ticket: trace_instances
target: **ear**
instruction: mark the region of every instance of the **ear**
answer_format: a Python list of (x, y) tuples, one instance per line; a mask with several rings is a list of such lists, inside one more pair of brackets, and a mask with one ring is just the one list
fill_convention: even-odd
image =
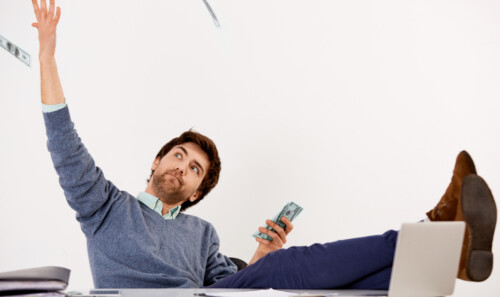
[(157, 157), (153, 163), (151, 168), (153, 171), (157, 169), (155, 168), (157, 168), (160, 161), (160, 157)]
[(201, 195), (201, 191), (198, 191), (194, 193), (189, 199), (190, 202), (193, 202), (197, 200)]

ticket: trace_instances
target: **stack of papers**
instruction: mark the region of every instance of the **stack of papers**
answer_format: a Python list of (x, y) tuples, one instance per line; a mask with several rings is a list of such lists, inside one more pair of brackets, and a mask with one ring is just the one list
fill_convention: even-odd
[(327, 294), (319, 294), (300, 293), (296, 293), (277, 290), (271, 289), (265, 289), (263, 290), (246, 291), (242, 292), (241, 291), (233, 292), (213, 292), (215, 293), (209, 292), (205, 293), (205, 296), (214, 297), (326, 297), (339, 295), (335, 293)]
[(294, 293), (282, 291), (271, 289), (267, 289), (265, 290), (246, 291), (242, 292), (241, 291), (237, 292), (215, 292), (213, 293), (209, 292), (205, 293), (205, 296), (216, 297), (289, 297), (297, 295), (298, 294)]
[(35, 296), (39, 297), (44, 296), (52, 296), (56, 297), (61, 296), (66, 296), (66, 294), (59, 292), (66, 288), (69, 280), (70, 270), (62, 267), (48, 266), (50, 267), (43, 267), (20, 270), (0, 273), (0, 296), (14, 296), (18, 297), (25, 296)]

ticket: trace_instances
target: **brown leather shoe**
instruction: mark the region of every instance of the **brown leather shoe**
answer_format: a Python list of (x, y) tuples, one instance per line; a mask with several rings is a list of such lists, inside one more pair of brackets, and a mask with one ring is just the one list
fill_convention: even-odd
[(461, 151), (457, 157), (451, 181), (445, 193), (435, 208), (428, 212), (427, 215), (431, 221), (450, 221), (457, 220), (464, 221), (461, 212), (458, 211), (458, 207), (460, 203), (460, 194), (462, 185), (462, 181), (467, 175), (476, 173), (475, 165), (471, 157), (466, 151)]
[(466, 151), (462, 151), (457, 158), (452, 179), (445, 193), (435, 208), (428, 212), (427, 215), (431, 221), (464, 221), (466, 225), (461, 257), (458, 274), (458, 278), (470, 281), (482, 281), (487, 279), (491, 273), (493, 265), (493, 255), (491, 250), (497, 215), (496, 205), (492, 194), (486, 183), (480, 176), (476, 175), (476, 170), (472, 159)]
[(462, 184), (460, 204), (457, 217), (463, 217), (466, 224), (466, 230), (464, 238), (458, 276), (460, 279), (472, 281), (483, 281), (487, 279), (491, 273), (493, 266), (492, 244), (497, 218), (497, 211), (495, 202), (492, 194), (486, 182), (479, 176), (475, 174), (471, 174), (464, 178)]

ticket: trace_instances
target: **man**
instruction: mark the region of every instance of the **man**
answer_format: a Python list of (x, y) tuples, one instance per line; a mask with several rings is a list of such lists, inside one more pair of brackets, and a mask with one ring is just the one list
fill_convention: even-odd
[[(220, 170), (220, 162), (215, 144), (208, 138), (190, 130), (166, 144), (157, 155), (151, 168), (152, 172), (145, 191), (136, 198), (118, 189), (105, 178), (81, 142), (73, 127), (58, 75), (55, 60), (56, 29), (61, 13), (52, 0), (48, 9), (44, 0), (39, 8), (37, 0), (32, 0), (37, 22), (32, 25), (38, 29), (40, 46), (41, 93), (49, 150), (68, 203), (77, 213), (77, 218), (86, 236), (91, 268), (96, 287), (199, 287), (204, 286), (262, 288), (335, 288), (388, 289), (397, 236), (397, 231), (388, 231), (381, 235), (280, 250), (293, 226), (284, 218), (285, 230), (269, 220), (266, 222), (277, 231), (272, 232), (263, 228), (258, 229), (272, 237), (272, 242), (258, 238), (259, 246), (248, 267), (238, 272), (234, 264), (218, 251), (219, 243), (216, 231), (210, 223), (180, 212), (200, 201), (217, 183)], [(466, 280), (482, 281), (490, 275), (492, 268), (491, 246), (496, 222), (496, 207), (492, 194), (484, 180), (477, 175), (472, 158), (464, 151), (458, 155), (451, 183), (437, 206), (427, 214), (431, 221), (450, 220), (466, 221), (467, 229), (458, 277)]]

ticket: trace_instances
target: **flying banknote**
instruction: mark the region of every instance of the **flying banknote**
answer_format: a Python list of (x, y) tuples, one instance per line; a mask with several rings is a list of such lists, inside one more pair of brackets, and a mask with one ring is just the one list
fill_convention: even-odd
[(0, 34), (0, 46), (2, 47), (13, 55), (28, 66), (31, 67), (31, 56), (26, 52), (2, 36)]

